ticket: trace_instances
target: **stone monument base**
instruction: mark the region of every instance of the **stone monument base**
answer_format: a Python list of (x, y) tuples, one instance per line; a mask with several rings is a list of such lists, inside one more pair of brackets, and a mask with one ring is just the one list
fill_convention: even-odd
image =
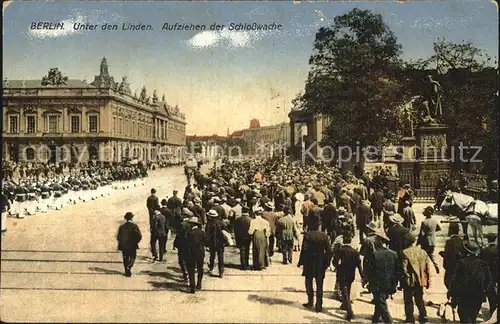
[(447, 136), (448, 126), (441, 124), (428, 124), (417, 129), (417, 142), (419, 146), (417, 156), (419, 160), (418, 168), (419, 186), (421, 188), (426, 188), (435, 187), (438, 181), (439, 177), (449, 173), (451, 168), (450, 165), (448, 148), (447, 143)]

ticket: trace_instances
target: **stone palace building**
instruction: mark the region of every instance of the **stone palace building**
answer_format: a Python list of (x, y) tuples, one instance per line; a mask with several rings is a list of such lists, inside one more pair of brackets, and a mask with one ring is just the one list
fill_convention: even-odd
[(186, 152), (186, 138), (185, 134), (186, 122), (185, 115), (181, 113), (178, 106), (172, 107), (165, 101), (165, 97), (158, 98), (156, 91), (149, 97), (144, 86), (139, 96), (132, 95), (126, 76), (119, 82), (115, 82), (113, 77), (109, 74), (107, 62), (103, 57), (100, 67), (100, 73), (89, 85), (85, 81), (66, 79), (57, 68), (53, 68), (42, 80), (3, 80), (3, 127), (2, 140), (4, 160), (35, 162), (85, 162), (92, 160), (107, 162), (119, 162), (125, 159), (147, 161), (158, 159), (174, 158), (184, 160)]

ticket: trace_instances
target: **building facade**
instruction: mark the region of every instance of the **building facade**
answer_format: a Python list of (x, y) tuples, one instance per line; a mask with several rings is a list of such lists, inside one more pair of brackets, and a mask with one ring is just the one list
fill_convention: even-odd
[(246, 144), (248, 155), (261, 155), (265, 156), (286, 155), (287, 150), (290, 146), (290, 125), (286, 123), (268, 126), (261, 126), (258, 120), (252, 119), (250, 122), (250, 127), (233, 133), (236, 137), (241, 138)]
[(91, 84), (78, 80), (68, 80), (56, 69), (51, 69), (48, 75), (40, 80), (3, 80), (3, 131), (2, 138), (4, 160), (35, 162), (85, 162), (92, 160), (107, 162), (119, 162), (125, 159), (135, 159), (143, 161), (153, 161), (158, 158), (174, 157), (181, 159), (185, 159), (186, 139), (185, 133), (186, 123), (185, 115), (181, 113), (178, 106), (173, 107), (168, 104), (164, 96), (160, 101), (155, 90), (150, 98), (144, 86), (140, 95), (132, 95), (126, 76), (118, 83), (109, 74), (106, 59), (102, 59), (99, 73)]

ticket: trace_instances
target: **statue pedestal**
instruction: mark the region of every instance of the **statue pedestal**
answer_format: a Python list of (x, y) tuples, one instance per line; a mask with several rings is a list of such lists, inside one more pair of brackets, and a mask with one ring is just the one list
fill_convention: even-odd
[(408, 136), (401, 139), (400, 144), (400, 151), (399, 149), (400, 158), (398, 162), (397, 161), (399, 180), (410, 185), (415, 189), (417, 185), (417, 154), (417, 138), (412, 136)]
[(418, 168), (419, 187), (424, 188), (435, 187), (439, 177), (450, 172), (450, 163), (447, 142), (447, 138), (448, 126), (441, 124), (428, 124), (417, 129), (417, 143), (419, 147), (417, 151), (417, 157), (419, 161)]

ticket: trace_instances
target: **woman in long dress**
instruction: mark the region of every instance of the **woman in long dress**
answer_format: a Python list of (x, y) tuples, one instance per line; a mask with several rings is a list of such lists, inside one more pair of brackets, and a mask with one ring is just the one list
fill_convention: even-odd
[(253, 266), (254, 270), (261, 270), (269, 266), (269, 262), (267, 253), (268, 251), (268, 239), (271, 233), (270, 225), (268, 221), (262, 218), (262, 214), (263, 210), (260, 206), (255, 210), (256, 218), (251, 221), (248, 233), (252, 236), (252, 258)]
[(303, 223), (304, 225), (302, 210), (302, 206), (304, 199), (304, 197), (302, 193), (297, 193), (295, 196), (296, 200), (295, 205), (294, 222), (298, 235), (296, 239), (294, 239), (294, 251), (300, 251), (301, 245), (302, 245), (303, 229)]

